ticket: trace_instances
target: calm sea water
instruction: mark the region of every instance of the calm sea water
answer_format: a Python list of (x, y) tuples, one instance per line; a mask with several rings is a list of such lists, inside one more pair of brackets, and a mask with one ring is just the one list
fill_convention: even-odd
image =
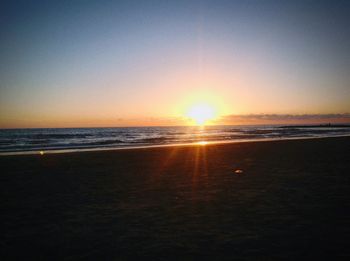
[(247, 141), (252, 140), (275, 139), (337, 136), (350, 135), (350, 128), (322, 127), (292, 127), (270, 126), (209, 126), (205, 127), (138, 127), (116, 128), (79, 128), (23, 129), (4, 129), (0, 130), (0, 154), (12, 152), (32, 152), (58, 150), (79, 150), (94, 149), (135, 147), (174, 144), (182, 144), (204, 142)]

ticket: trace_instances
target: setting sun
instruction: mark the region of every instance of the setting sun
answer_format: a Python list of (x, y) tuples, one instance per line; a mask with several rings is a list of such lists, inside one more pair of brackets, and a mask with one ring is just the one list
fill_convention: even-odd
[(204, 125), (208, 122), (207, 121), (211, 120), (216, 117), (215, 116), (216, 113), (214, 107), (213, 107), (208, 104), (196, 104), (189, 108), (188, 113), (187, 111), (187, 116), (197, 124), (195, 125)]
[(0, 53), (0, 189), (5, 199), (0, 204), (6, 216), (2, 224), (0, 260), (50, 260), (54, 255), (63, 260), (81, 257), (91, 260), (137, 260), (143, 258), (151, 260), (199, 260), (204, 258), (221, 260), (290, 259), (339, 259), (350, 255), (350, 160), (350, 0), (289, 1), (273, 0), (220, 0), (156, 1), (134, 0), (44, 1), (37, 0), (17, 1), (1, 0)]

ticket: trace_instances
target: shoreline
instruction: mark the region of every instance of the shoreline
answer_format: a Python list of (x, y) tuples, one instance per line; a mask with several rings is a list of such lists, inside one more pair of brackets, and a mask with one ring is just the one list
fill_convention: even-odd
[(319, 139), (323, 139), (343, 137), (350, 137), (350, 134), (343, 134), (339, 135), (316, 137), (290, 137), (268, 138), (248, 139), (217, 141), (205, 141), (205, 140), (197, 142), (187, 143), (161, 144), (137, 146), (113, 147), (84, 148), (60, 149), (39, 150), (19, 151), (4, 152), (0, 152), (0, 157), (9, 156), (36, 155), (53, 154), (79, 153), (83, 153), (105, 151), (110, 151), (133, 150), (148, 149), (157, 148), (180, 147), (203, 146), (231, 144), (263, 142), (268, 142), (290, 140), (300, 140)]

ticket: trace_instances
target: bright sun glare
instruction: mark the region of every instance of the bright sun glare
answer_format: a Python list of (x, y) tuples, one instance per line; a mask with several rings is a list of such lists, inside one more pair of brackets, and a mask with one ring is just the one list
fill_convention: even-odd
[(198, 125), (205, 125), (208, 121), (213, 119), (214, 118), (216, 113), (214, 108), (208, 104), (203, 104), (205, 103), (201, 104), (197, 104), (190, 107), (187, 113), (187, 116), (191, 119)]

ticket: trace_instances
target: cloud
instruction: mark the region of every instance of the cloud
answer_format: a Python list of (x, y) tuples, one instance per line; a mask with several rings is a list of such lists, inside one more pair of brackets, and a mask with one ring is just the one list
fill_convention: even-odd
[[(227, 125), (252, 124), (280, 124), (287, 123), (285, 124), (301, 123), (305, 124), (330, 123), (350, 123), (350, 113), (341, 113), (337, 114), (240, 114), (242, 115), (235, 114), (223, 116), (216, 120), (209, 121), (211, 124), (218, 125), (223, 124)], [(181, 117), (140, 117), (138, 118), (120, 118), (115, 122), (115, 126), (166, 126), (187, 125), (189, 124), (188, 119)]]
[(350, 113), (341, 113), (337, 114), (257, 114), (235, 115), (229, 115), (221, 117), (220, 122), (230, 123), (237, 122), (312, 122), (345, 122), (350, 121)]

